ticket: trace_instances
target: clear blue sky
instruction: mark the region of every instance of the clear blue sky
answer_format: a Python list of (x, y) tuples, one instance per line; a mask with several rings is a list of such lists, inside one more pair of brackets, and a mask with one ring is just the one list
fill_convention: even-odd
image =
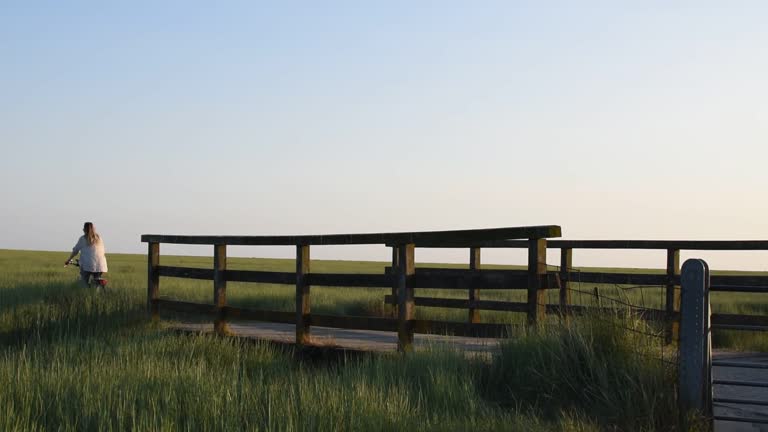
[[(764, 2), (482, 2), (216, 2), (53, 2), (3, 1), (0, 5), (0, 203), (0, 248), (67, 250), (74, 244), (84, 220), (92, 220), (103, 234), (110, 252), (142, 252), (141, 233), (208, 234), (288, 234), (450, 229), (547, 224), (561, 224), (565, 238), (708, 239), (768, 239), (766, 191), (768, 184), (768, 5)], [(575, 256), (576, 264), (663, 265), (663, 255), (603, 255)], [(319, 250), (318, 258), (387, 258), (387, 251)], [(768, 253), (718, 257), (726, 267), (746, 258), (752, 267), (768, 270)], [(290, 250), (237, 250), (246, 255), (290, 255)], [(489, 259), (502, 262), (509, 256), (497, 253)], [(441, 258), (427, 253), (416, 260)], [(467, 259), (462, 251), (448, 258)]]

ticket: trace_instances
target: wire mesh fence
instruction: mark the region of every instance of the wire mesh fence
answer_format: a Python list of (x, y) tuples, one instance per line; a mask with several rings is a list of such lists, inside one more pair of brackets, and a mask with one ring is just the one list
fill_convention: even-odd
[[(568, 315), (577, 319), (586, 319), (609, 328), (638, 335), (634, 340), (637, 344), (635, 354), (653, 359), (673, 367), (677, 367), (677, 350), (668, 337), (670, 327), (675, 318), (666, 315), (667, 285), (649, 285), (582, 282), (579, 276), (581, 270), (575, 267), (563, 268), (556, 266), (550, 266), (558, 275), (565, 271), (570, 275), (567, 282), (556, 278), (557, 286), (547, 291), (547, 305), (565, 306), (565, 310), (560, 310), (561, 317)], [(569, 299), (567, 305), (562, 304), (562, 297)]]

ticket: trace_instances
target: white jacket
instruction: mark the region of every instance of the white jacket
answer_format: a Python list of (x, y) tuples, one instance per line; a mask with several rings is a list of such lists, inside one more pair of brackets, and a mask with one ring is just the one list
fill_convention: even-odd
[(80, 267), (82, 271), (95, 272), (106, 272), (108, 271), (103, 240), (99, 236), (95, 243), (89, 246), (85, 236), (81, 236), (73, 249), (74, 254), (80, 252)]

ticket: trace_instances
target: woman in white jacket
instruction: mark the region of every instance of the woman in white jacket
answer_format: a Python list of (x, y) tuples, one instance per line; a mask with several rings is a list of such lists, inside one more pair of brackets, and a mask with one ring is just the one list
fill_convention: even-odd
[(100, 278), (101, 274), (108, 271), (105, 253), (104, 243), (91, 222), (85, 222), (83, 229), (84, 235), (80, 237), (75, 245), (69, 258), (65, 261), (65, 265), (69, 265), (71, 261), (79, 252), (80, 256), (80, 272), (82, 282), (87, 285), (89, 281), (90, 277)]

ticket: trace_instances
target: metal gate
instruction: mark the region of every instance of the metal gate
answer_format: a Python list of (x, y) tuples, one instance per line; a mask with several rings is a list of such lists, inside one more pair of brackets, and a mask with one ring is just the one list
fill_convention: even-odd
[(738, 424), (768, 425), (768, 354), (736, 353), (716, 353), (714, 357), (711, 348), (711, 333), (713, 329), (756, 331), (767, 331), (768, 327), (749, 325), (712, 325), (709, 296), (711, 288), (708, 264), (701, 259), (690, 259), (684, 263), (681, 273), (680, 362), (679, 383), (679, 404), (682, 412), (696, 411), (712, 419), (716, 430), (725, 425), (720, 422), (734, 422)]

